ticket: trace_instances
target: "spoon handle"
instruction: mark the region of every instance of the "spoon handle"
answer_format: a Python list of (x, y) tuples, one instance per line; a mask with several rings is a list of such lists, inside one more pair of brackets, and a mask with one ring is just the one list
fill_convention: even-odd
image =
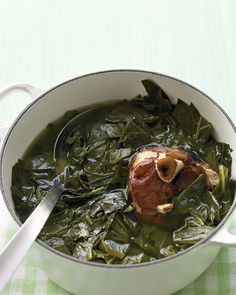
[(29, 249), (32, 244), (37, 237), (46, 221), (59, 198), (62, 192), (62, 188), (58, 184), (54, 185), (48, 192), (44, 198), (39, 204), (20, 228), (11, 239), (0, 254), (0, 294), (3, 289), (11, 277)]

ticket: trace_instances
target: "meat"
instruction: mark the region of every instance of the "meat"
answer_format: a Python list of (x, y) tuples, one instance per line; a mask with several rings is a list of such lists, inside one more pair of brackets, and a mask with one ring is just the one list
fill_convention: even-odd
[(195, 170), (192, 169), (191, 166), (189, 166), (184, 169), (184, 170), (179, 176), (175, 183), (175, 194), (177, 195), (179, 194), (191, 184), (197, 177), (198, 176)]
[(145, 160), (137, 165), (133, 171), (132, 175), (130, 179), (130, 189), (131, 195), (134, 205), (137, 209), (138, 213), (146, 215), (155, 215), (157, 212), (157, 206), (161, 204), (167, 203), (168, 201), (172, 199), (174, 192), (174, 186), (170, 183), (166, 183), (160, 179), (155, 169), (155, 159), (148, 159), (150, 160)]
[(217, 173), (211, 169), (209, 165), (197, 162), (189, 152), (165, 147), (149, 147), (143, 149), (134, 156), (130, 164), (129, 183), (129, 192), (134, 206), (139, 214), (147, 216), (153, 216), (159, 213), (163, 214), (172, 210), (173, 206), (171, 202), (174, 195), (178, 195), (185, 189), (197, 178), (199, 174), (205, 174), (206, 178), (206, 182), (209, 187), (213, 187), (219, 181)]

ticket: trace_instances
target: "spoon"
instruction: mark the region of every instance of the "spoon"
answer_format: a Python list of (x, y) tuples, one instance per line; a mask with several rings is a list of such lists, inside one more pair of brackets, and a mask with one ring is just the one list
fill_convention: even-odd
[[(47, 193), (43, 200), (38, 205), (24, 223), (7, 244), (0, 254), (0, 292), (1, 292), (11, 277), (26, 254), (32, 244), (39, 234), (45, 223), (60, 197), (63, 191), (63, 187), (59, 182), (55, 182), (51, 189)], [(69, 121), (62, 129), (58, 135), (54, 146), (53, 157), (56, 162), (64, 162), (64, 167), (66, 163), (65, 159), (66, 157), (66, 147), (65, 142), (67, 137), (76, 125), (81, 121), (81, 127), (84, 127), (84, 124), (88, 123), (91, 115), (93, 119), (100, 115), (97, 108), (93, 108), (79, 114)]]
[(78, 127), (79, 126), (82, 132), (85, 127), (85, 125), (95, 120), (101, 116), (101, 109), (98, 107), (95, 108), (92, 108), (80, 113), (70, 120), (61, 130), (57, 137), (54, 145), (53, 156), (54, 161), (58, 162), (58, 159), (65, 159), (68, 148), (66, 145), (66, 139), (67, 137), (76, 126)]
[(54, 184), (52, 188), (48, 192), (44, 198), (34, 210), (28, 218), (20, 228), (11, 239), (0, 254), (0, 292), (3, 290), (6, 284), (9, 280), (26, 254), (32, 244), (37, 237), (50, 214), (58, 200), (63, 190), (61, 184)]

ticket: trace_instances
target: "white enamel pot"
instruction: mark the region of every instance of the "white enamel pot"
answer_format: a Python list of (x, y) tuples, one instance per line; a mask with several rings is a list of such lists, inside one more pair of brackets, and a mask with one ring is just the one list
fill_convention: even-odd
[[(16, 223), (20, 226), (21, 224), (15, 212), (11, 194), (11, 177), (12, 167), (23, 154), (28, 146), (39, 132), (50, 122), (63, 115), (66, 111), (97, 102), (132, 98), (138, 94), (145, 94), (141, 80), (146, 79), (151, 79), (161, 86), (174, 102), (179, 98), (188, 103), (193, 103), (198, 109), (214, 126), (214, 136), (219, 140), (230, 144), (233, 150), (232, 176), (236, 178), (236, 130), (234, 124), (220, 107), (209, 97), (194, 87), (180, 80), (164, 75), (151, 72), (132, 70), (114, 70), (85, 75), (65, 82), (47, 91), (41, 92), (31, 86), (19, 84), (8, 88), (3, 91), (8, 91), (14, 88), (19, 87), (36, 96), (32, 102), (28, 105), (11, 125), (6, 134), (2, 146), (0, 159), (1, 163), (0, 174), (2, 194), (6, 205)], [(170, 294), (188, 285), (204, 271), (214, 259), (222, 245), (231, 246), (236, 246), (236, 237), (228, 232), (228, 228), (235, 207), (235, 203), (224, 219), (211, 233), (209, 237), (182, 252), (174, 256), (148, 263), (133, 265), (105, 265), (89, 262), (81, 262), (74, 258), (63, 254), (47, 246), (39, 240), (34, 243), (31, 252), (37, 263), (38, 267), (44, 271), (50, 279), (63, 288), (74, 294), (87, 295), (120, 295), (127, 294), (144, 295), (161, 295)]]

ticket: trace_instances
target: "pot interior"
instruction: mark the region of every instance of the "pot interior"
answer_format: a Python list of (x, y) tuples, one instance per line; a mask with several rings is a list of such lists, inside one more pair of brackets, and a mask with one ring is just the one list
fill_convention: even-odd
[(211, 122), (214, 127), (214, 135), (216, 139), (230, 144), (233, 150), (232, 155), (233, 160), (232, 167), (232, 177), (236, 178), (236, 144), (234, 127), (221, 109), (207, 97), (202, 93), (193, 87), (181, 81), (160, 74), (138, 71), (121, 71), (117, 70), (92, 74), (71, 80), (53, 88), (36, 99), (22, 112), (11, 127), (8, 133), (2, 149), (2, 162), (1, 169), (3, 189), (9, 206), (14, 210), (11, 194), (11, 177), (12, 167), (23, 154), (29, 145), (38, 134), (41, 131), (45, 128), (47, 124), (61, 116), (67, 111), (98, 102), (133, 98), (139, 94), (146, 94), (142, 85), (141, 80), (146, 79), (151, 79), (159, 85), (169, 96), (174, 103), (179, 98), (188, 103), (193, 103), (204, 117)]

